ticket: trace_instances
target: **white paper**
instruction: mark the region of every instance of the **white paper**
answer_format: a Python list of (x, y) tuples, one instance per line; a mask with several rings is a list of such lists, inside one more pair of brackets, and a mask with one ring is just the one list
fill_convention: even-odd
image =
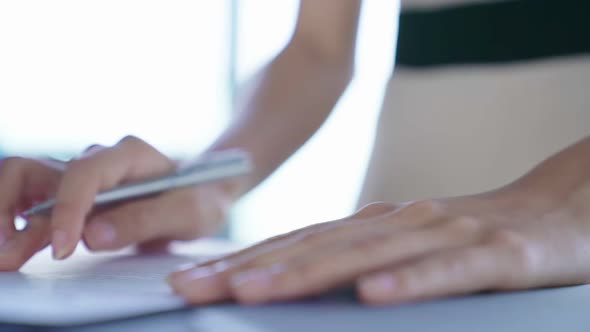
[(234, 250), (238, 247), (231, 243), (207, 240), (197, 242), (189, 246), (177, 246), (172, 254), (137, 255), (128, 251), (112, 254), (91, 254), (79, 249), (74, 256), (62, 262), (52, 261), (49, 250), (42, 251), (18, 272), (0, 272), (0, 323), (19, 323), (39, 325), (70, 325), (116, 319), (182, 308), (185, 304), (182, 299), (174, 295), (165, 281), (166, 276), (181, 265), (209, 259), (220, 254)]

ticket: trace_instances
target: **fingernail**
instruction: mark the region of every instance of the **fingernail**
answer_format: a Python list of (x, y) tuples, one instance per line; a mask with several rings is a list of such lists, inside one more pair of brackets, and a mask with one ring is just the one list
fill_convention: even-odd
[(104, 246), (110, 245), (115, 242), (116, 236), (116, 231), (114, 227), (110, 224), (105, 222), (100, 221), (96, 221), (91, 223), (88, 227), (89, 228), (88, 233), (92, 240), (93, 245)]
[(68, 253), (68, 250), (66, 246), (67, 244), (67, 235), (65, 231), (61, 230), (55, 230), (52, 235), (52, 239), (53, 255), (54, 259), (60, 260), (64, 258)]
[(188, 287), (189, 283), (191, 287), (198, 287), (195, 284), (211, 282), (217, 274), (217, 273), (213, 267), (207, 266), (209, 267), (198, 267), (176, 272), (169, 276), (167, 279), (168, 282), (180, 288)]
[(360, 286), (362, 292), (366, 294), (378, 296), (384, 293), (392, 293), (395, 289), (396, 285), (395, 278), (390, 274), (379, 274), (363, 279)]
[(175, 272), (180, 273), (191, 270), (197, 268), (198, 268), (196, 263), (185, 263), (180, 265), (176, 268)]
[(229, 264), (221, 261), (215, 263), (206, 265), (201, 263), (188, 263), (182, 264), (178, 267), (174, 273), (179, 275), (183, 274), (192, 275), (198, 276), (207, 273), (212, 274), (216, 274), (224, 271), (229, 268)]

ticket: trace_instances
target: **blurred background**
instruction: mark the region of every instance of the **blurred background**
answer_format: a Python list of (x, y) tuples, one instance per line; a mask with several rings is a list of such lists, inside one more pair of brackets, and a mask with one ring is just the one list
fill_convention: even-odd
[[(111, 145), (129, 133), (140, 137), (173, 158), (193, 157), (207, 146), (225, 127), (233, 116), (232, 98), (241, 85), (284, 46), (293, 30), (299, 3), (293, 0), (101, 0), (6, 0), (0, 2), (0, 154), (70, 158), (92, 143)], [(317, 135), (270, 178), (241, 201), (234, 211), (228, 231), (230, 238), (248, 243), (313, 223), (340, 218), (354, 210), (373, 140), (373, 131), (393, 59), (399, 3), (393, 0), (366, 0), (363, 5), (358, 41), (356, 70), (354, 80), (337, 105), (333, 114)]]

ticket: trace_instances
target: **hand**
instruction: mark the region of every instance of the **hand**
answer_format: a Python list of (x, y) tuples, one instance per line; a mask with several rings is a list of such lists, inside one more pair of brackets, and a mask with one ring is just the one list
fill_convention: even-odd
[[(178, 189), (155, 196), (92, 211), (93, 202), (97, 193), (110, 189), (120, 184), (171, 172), (177, 166), (174, 162), (140, 139), (133, 137), (127, 137), (112, 147), (93, 146), (78, 158), (67, 163), (14, 157), (2, 160), (0, 168), (0, 270), (18, 270), (33, 254), (52, 243), (54, 258), (63, 259), (73, 252), (78, 242), (82, 239), (90, 250), (112, 250), (135, 244), (150, 246), (170, 240), (189, 240), (202, 236), (209, 235), (219, 227), (229, 206), (229, 196), (223, 184), (212, 184), (191, 188)], [(56, 204), (50, 215), (40, 215), (29, 218), (27, 228), (18, 233), (14, 226), (14, 217), (34, 204), (51, 197), (56, 197)]]
[(518, 190), (505, 189), (494, 192), (471, 196), (415, 202), (398, 205), (374, 203), (345, 219), (315, 225), (274, 238), (234, 254), (174, 273), (168, 278), (173, 290), (192, 303), (199, 304), (232, 299), (249, 304), (294, 299), (317, 294), (342, 286), (355, 285), (360, 300), (369, 304), (383, 304), (407, 302), (487, 290), (507, 290), (586, 283), (590, 280), (590, 209), (587, 205), (589, 195), (584, 199), (548, 199)]

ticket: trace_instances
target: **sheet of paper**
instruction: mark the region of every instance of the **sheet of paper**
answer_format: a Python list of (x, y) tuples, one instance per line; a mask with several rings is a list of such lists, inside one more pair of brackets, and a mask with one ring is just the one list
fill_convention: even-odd
[(80, 248), (73, 257), (62, 262), (52, 261), (49, 250), (42, 251), (18, 272), (0, 272), (0, 322), (39, 325), (70, 325), (116, 319), (182, 308), (185, 304), (181, 299), (173, 294), (165, 282), (166, 276), (181, 265), (209, 259), (215, 256), (237, 249), (237, 245), (222, 241), (207, 240), (196, 242), (190, 245), (176, 246), (172, 252), (146, 255), (138, 255), (128, 251), (108, 254), (91, 254)]

